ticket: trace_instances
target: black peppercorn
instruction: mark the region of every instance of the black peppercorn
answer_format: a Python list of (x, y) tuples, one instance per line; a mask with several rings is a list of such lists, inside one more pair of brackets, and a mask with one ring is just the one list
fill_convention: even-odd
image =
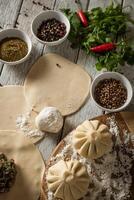
[(66, 28), (65, 24), (61, 22), (54, 18), (53, 18), (51, 19), (50, 19), (43, 21), (39, 28), (38, 29), (37, 33), (37, 37), (42, 40), (48, 42), (56, 41), (60, 39), (65, 36), (66, 32)]

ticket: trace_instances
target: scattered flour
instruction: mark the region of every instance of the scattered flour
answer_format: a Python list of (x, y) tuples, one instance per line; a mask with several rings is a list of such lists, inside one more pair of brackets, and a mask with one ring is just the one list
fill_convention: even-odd
[(50, 191), (48, 191), (48, 200), (52, 200), (54, 197), (53, 193)]
[(19, 115), (16, 120), (16, 127), (19, 129), (24, 132), (24, 134), (28, 137), (40, 137), (44, 136), (45, 133), (35, 128), (36, 129), (33, 129), (31, 124), (30, 123), (30, 112), (25, 115)]
[[(76, 159), (78, 160), (85, 165), (86, 165), (90, 178), (90, 182), (89, 189), (86, 196), (82, 199), (85, 200), (126, 200), (130, 199), (130, 188), (132, 184), (132, 177), (130, 173), (130, 171), (133, 165), (134, 157), (134, 149), (128, 147), (129, 142), (132, 138), (134, 143), (134, 137), (132, 134), (128, 134), (128, 133), (125, 129), (124, 132), (124, 143), (121, 141), (120, 136), (120, 132), (114, 117), (111, 117), (106, 121), (110, 128), (110, 131), (115, 139), (112, 151), (100, 158), (95, 160), (88, 160), (78, 154), (77, 153), (72, 144), (72, 136), (73, 132), (65, 138), (65, 142), (66, 144), (62, 151), (54, 157), (51, 158), (51, 163), (53, 164), (57, 162), (58, 160), (62, 159), (66, 159), (66, 157), (70, 157), (72, 159)], [(48, 200), (55, 200), (51, 191), (48, 191)]]

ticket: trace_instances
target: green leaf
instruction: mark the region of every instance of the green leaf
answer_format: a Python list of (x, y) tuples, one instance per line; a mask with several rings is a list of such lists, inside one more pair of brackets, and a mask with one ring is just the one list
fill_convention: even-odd
[(72, 28), (76, 31), (78, 31), (81, 25), (81, 23), (80, 19), (79, 19), (77, 14), (76, 13), (72, 15), (74, 16), (71, 17), (71, 22)]
[[(110, 71), (116, 71), (119, 65), (124, 65), (126, 61), (129, 64), (134, 64), (134, 50), (131, 46), (126, 43), (123, 38), (126, 36), (127, 32), (127, 28), (129, 23), (134, 24), (134, 20), (130, 18), (129, 13), (123, 12), (121, 5), (116, 5), (112, 3), (112, 4), (105, 9), (99, 8), (101, 7), (94, 8), (90, 11), (84, 13), (87, 18), (89, 26), (84, 28), (76, 12), (69, 11), (71, 10), (69, 9), (64, 9), (64, 11), (63, 11), (68, 18), (70, 22), (71, 26), (71, 30), (68, 39), (70, 40), (72, 49), (73, 48), (77, 48), (79, 47), (84, 50), (87, 54), (91, 54), (97, 58), (97, 61), (96, 66), (97, 70), (101, 70), (102, 68), (106, 68)], [(114, 42), (117, 40), (117, 36), (120, 36), (119, 39), (116, 49), (112, 50), (113, 51), (97, 54), (99, 53), (94, 53), (90, 51), (90, 48), (101, 44), (110, 42)]]
[(96, 68), (99, 72), (100, 71), (104, 68), (104, 65), (102, 63), (98, 62), (96, 64)]

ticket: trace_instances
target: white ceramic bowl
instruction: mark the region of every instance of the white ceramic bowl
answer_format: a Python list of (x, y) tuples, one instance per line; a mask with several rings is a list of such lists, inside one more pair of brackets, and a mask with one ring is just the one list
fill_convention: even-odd
[[(32, 32), (35, 37), (40, 43), (45, 44), (49, 46), (52, 46), (60, 44), (66, 39), (70, 31), (70, 23), (67, 17), (61, 12), (57, 11), (49, 10), (50, 11), (45, 11), (41, 13), (34, 18), (32, 22), (31, 29)], [(65, 36), (60, 39), (56, 41), (51, 42), (47, 42), (39, 39), (37, 36), (37, 32), (39, 27), (42, 23), (44, 21), (48, 19), (52, 19), (50, 18), (55, 18), (66, 25), (66, 32)]]
[[(132, 99), (133, 95), (133, 91), (130, 81), (123, 75), (119, 73), (115, 72), (105, 72), (103, 73), (102, 73), (95, 78), (92, 83), (91, 88), (91, 96), (94, 101), (98, 107), (102, 109), (103, 110), (110, 112), (118, 112), (125, 109), (130, 103)], [(125, 103), (120, 107), (116, 109), (108, 109), (104, 107), (103, 107), (96, 102), (94, 94), (95, 90), (95, 88), (99, 82), (105, 79), (109, 79), (111, 78), (121, 81), (121, 82), (125, 87), (127, 90), (127, 99)]]
[(5, 38), (10, 38), (14, 37), (19, 38), (25, 42), (26, 42), (26, 43), (28, 47), (28, 52), (26, 56), (21, 59), (16, 61), (8, 62), (4, 60), (0, 59), (1, 62), (6, 64), (9, 65), (16, 65), (21, 63), (27, 60), (31, 52), (32, 48), (32, 43), (28, 35), (24, 32), (20, 30), (14, 28), (12, 29), (7, 29), (0, 31), (0, 41), (4, 39)]

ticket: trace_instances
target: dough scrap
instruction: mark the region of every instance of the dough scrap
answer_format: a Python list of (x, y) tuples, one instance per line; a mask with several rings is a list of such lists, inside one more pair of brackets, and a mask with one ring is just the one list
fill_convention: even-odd
[(8, 193), (0, 194), (0, 199), (5, 200), (25, 200), (23, 199), (30, 200), (37, 200), (40, 194), (41, 182), (42, 176), (44, 169), (44, 163), (42, 158), (39, 152), (36, 148), (30, 141), (28, 138), (24, 137), (21, 133), (13, 131), (8, 130), (6, 131), (0, 130), (0, 152), (4, 153), (9, 159), (14, 159), (17, 168), (17, 172), (16, 179), (15, 183), (11, 189)]
[(35, 119), (35, 123), (37, 128), (42, 131), (53, 133), (58, 133), (61, 129), (63, 125), (63, 118), (61, 114), (57, 109), (58, 108), (52, 107), (45, 107), (39, 114)]
[(35, 111), (39, 112), (45, 107), (49, 106), (56, 107), (61, 113), (64, 116), (71, 114), (77, 111), (83, 104), (88, 97), (91, 83), (91, 79), (87, 72), (81, 67), (62, 57), (58, 55), (54, 54), (48, 54), (39, 58), (35, 64), (33, 65), (31, 70), (26, 78), (24, 85), (24, 94), (29, 105), (33, 107)]
[(104, 124), (101, 124), (100, 121), (96, 120), (90, 121), (87, 120), (78, 126), (74, 132), (73, 137), (73, 144), (78, 153), (84, 157), (90, 159), (94, 159), (98, 158), (102, 156), (106, 153), (110, 151), (112, 147), (112, 135), (109, 131), (108, 127)]
[[(23, 86), (3, 86), (5, 87), (0, 87), (0, 129), (3, 130), (18, 130), (18, 128), (16, 126), (16, 121), (18, 116), (24, 114), (24, 115), (28, 112), (30, 108), (27, 104), (26, 99), (25, 101)], [(35, 118), (34, 113), (31, 113), (31, 123), (33, 127), (34, 130), (35, 126), (34, 119)], [(33, 137), (29, 139), (31, 139), (33, 143), (35, 143), (43, 138), (41, 137)], [(22, 131), (21, 135), (23, 133)]]
[(48, 169), (47, 179), (48, 187), (54, 194), (54, 198), (55, 197), (66, 200), (76, 200), (82, 198), (87, 193), (89, 184), (89, 177), (86, 168), (83, 164), (76, 160), (72, 160), (66, 161), (61, 160), (59, 161)]

